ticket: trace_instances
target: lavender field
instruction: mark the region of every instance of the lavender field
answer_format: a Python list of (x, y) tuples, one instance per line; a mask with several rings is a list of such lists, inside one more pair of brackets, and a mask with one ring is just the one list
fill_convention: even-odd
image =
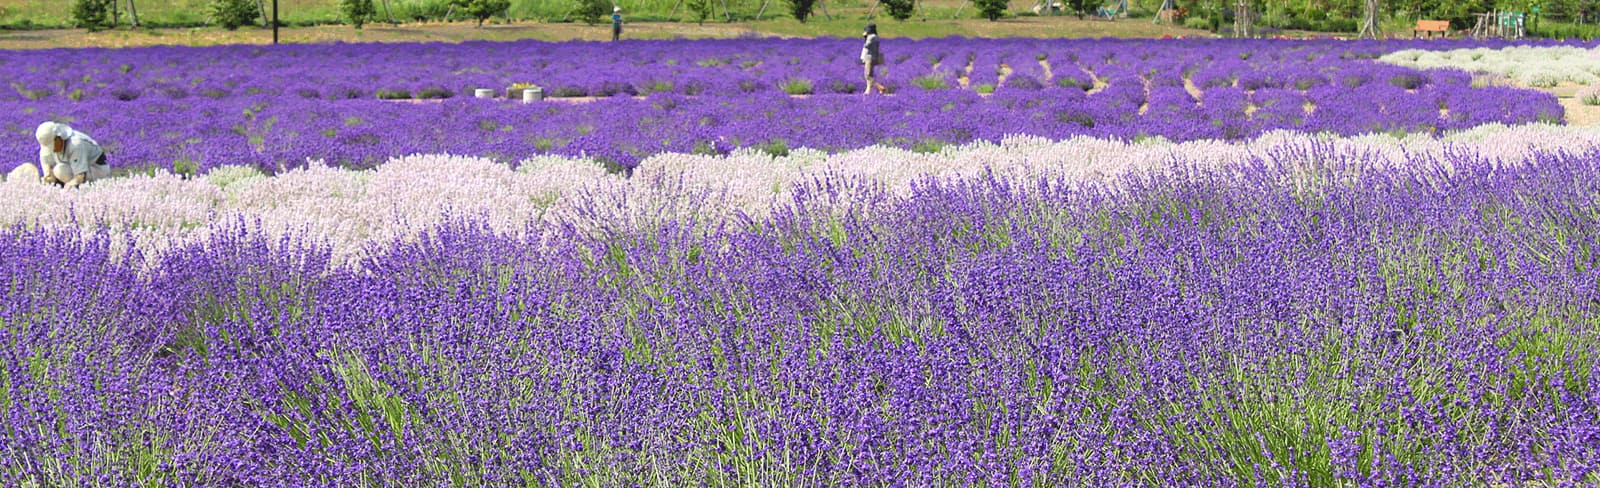
[[(537, 155), (588, 156), (623, 170), (662, 152), (725, 154), (742, 147), (778, 154), (800, 147), (836, 151), (883, 145), (933, 152), (944, 146), (1025, 134), (1060, 139), (1080, 135), (1127, 140), (1160, 137), (1172, 140), (1241, 139), (1278, 129), (1347, 135), (1375, 132), (1431, 134), (1496, 122), (1511, 124), (1562, 120), (1562, 109), (1554, 97), (1533, 91), (1473, 86), (1470, 74), (1460, 71), (1422, 71), (1369, 61), (1385, 52), (1426, 43), (1390, 41), (1265, 44), (1258, 41), (1134, 41), (940, 39), (896, 42), (884, 78), (897, 97), (854, 98), (864, 87), (850, 40), (643, 41), (618, 50), (601, 43), (490, 43), (191, 48), (92, 50), (43, 67), (28, 60), (65, 51), (0, 51), (10, 90), (0, 90), (0, 129), (21, 134), (44, 118), (59, 119), (108, 141), (118, 167), (201, 173), (215, 166), (252, 165), (270, 172), (301, 166), (310, 158), (351, 167), (372, 167), (394, 157), (416, 154), (475, 155), (513, 162)], [(503, 91), (515, 83), (538, 84), (549, 98), (600, 97), (599, 102), (525, 104), (471, 98), (475, 87)], [(0, 140), (3, 154), (29, 154), (27, 138)], [(1432, 44), (1436, 48), (1498, 45), (1487, 43)], [(0, 160), (0, 171), (22, 162)]]
[[(17, 97), (0, 100), (4, 154), (34, 154), (26, 134), (40, 118), (59, 117), (105, 141), (122, 176), (67, 190), (13, 179), (0, 188), (0, 478), (24, 486), (1575, 486), (1600, 484), (1600, 270), (1600, 130), (1563, 126), (1555, 97), (1537, 91), (1475, 85), (1473, 73), (1376, 64), (1383, 53), (1432, 44), (1336, 42), (932, 40), (889, 51), (895, 96), (784, 93), (782, 80), (851, 81), (847, 41), (639, 42), (624, 56), (591, 45), (529, 43), (288, 48), (280, 55), (264, 48), (94, 50), (124, 70), (105, 85), (70, 69), (26, 71), (19, 53), (0, 52), (0, 69), (16, 71)], [(470, 89), (510, 82), (617, 91), (599, 101), (472, 100)], [(377, 88), (451, 92), (439, 102), (376, 100)], [(531, 49), (537, 62), (495, 64), (492, 54)], [(609, 60), (571, 73), (585, 55)], [(627, 97), (663, 81), (672, 89)], [(1439, 49), (1497, 45), (1438, 42)]]

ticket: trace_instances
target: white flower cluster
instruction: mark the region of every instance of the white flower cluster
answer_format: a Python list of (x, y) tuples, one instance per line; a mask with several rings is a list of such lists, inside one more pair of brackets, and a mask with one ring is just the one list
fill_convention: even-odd
[(1586, 86), (1600, 83), (1600, 51), (1572, 46), (1537, 47), (1533, 46), (1514, 46), (1500, 49), (1480, 48), (1434, 51), (1411, 49), (1393, 52), (1378, 58), (1383, 62), (1418, 69), (1458, 69), (1471, 72), (1503, 76), (1529, 87), (1553, 87), (1561, 83), (1573, 83)]
[[(512, 166), (477, 157), (420, 155), (397, 158), (372, 170), (353, 171), (316, 164), (270, 177), (244, 167), (221, 167), (200, 178), (184, 179), (165, 173), (92, 182), (77, 190), (66, 190), (28, 180), (0, 184), (0, 226), (56, 226), (92, 232), (104, 225), (120, 245), (155, 251), (206, 238), (213, 232), (243, 223), (273, 236), (308, 237), (331, 245), (339, 261), (361, 256), (367, 247), (411, 239), (451, 218), (475, 218), (497, 231), (516, 234), (548, 226), (529, 225), (556, 220), (585, 228), (644, 228), (665, 223), (705, 224), (742, 213), (757, 217), (794, 199), (794, 190), (825, 180), (849, 182), (851, 188), (874, 187), (905, 194), (918, 179), (999, 176), (1023, 183), (1040, 179), (1113, 182), (1121, 176), (1196, 169), (1239, 170), (1261, 164), (1319, 168), (1350, 164), (1401, 169), (1420, 161), (1448, 163), (1450, 154), (1468, 153), (1488, 160), (1514, 163), (1538, 151), (1593, 151), (1600, 142), (1600, 130), (1548, 125), (1504, 126), (1490, 125), (1441, 137), (1372, 135), (1350, 138), (1276, 131), (1245, 142), (1207, 141), (1172, 143), (1161, 140), (1127, 142), (1083, 137), (1060, 142), (1028, 136), (948, 148), (936, 153), (916, 153), (896, 148), (872, 147), (836, 154), (801, 149), (779, 158), (748, 149), (725, 156), (666, 154), (645, 159), (630, 178), (609, 174), (595, 161), (544, 156)], [(837, 198), (859, 197), (847, 190)]]

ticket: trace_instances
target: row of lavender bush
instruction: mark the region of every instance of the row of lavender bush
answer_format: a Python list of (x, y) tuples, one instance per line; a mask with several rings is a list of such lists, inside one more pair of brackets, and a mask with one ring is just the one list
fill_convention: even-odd
[[(0, 51), (0, 68), (8, 89), (0, 89), (0, 101), (108, 98), (122, 100), (235, 97), (261, 94), (326, 99), (375, 98), (380, 92), (416, 98), (469, 97), (475, 88), (504, 89), (517, 82), (541, 85), (549, 97), (663, 93), (708, 96), (779, 93), (798, 82), (814, 93), (860, 93), (863, 87), (858, 63), (859, 39), (742, 39), (738, 40), (643, 41), (620, 44), (585, 42), (488, 42), (189, 47)], [(1342, 71), (1370, 72), (1373, 68), (1360, 61), (1403, 49), (1490, 48), (1531, 45), (1580, 46), (1572, 43), (1483, 41), (1437, 42), (1389, 41), (1082, 40), (944, 38), (921, 40), (886, 39), (887, 83), (900, 91), (960, 88), (959, 78), (969, 78), (967, 88), (1032, 89), (1042, 86), (1134, 82), (1152, 69), (1195, 74), (1200, 85), (1223, 82), (1277, 88), (1338, 83)], [(1411, 70), (1382, 71), (1384, 80)], [(1003, 70), (1012, 74), (1003, 85), (999, 77)]]
[[(1406, 74), (1423, 82), (1409, 89), (1374, 76), (1355, 76), (1305, 89), (1211, 87), (1195, 98), (1173, 71), (1151, 83), (1116, 84), (1090, 95), (1079, 89), (1052, 86), (1035, 91), (1004, 91), (985, 97), (966, 91), (904, 93), (894, 97), (823, 96), (800, 99), (771, 94), (724, 98), (658, 94), (643, 98), (615, 98), (580, 104), (546, 103), (529, 105), (468, 99), (431, 103), (399, 103), (370, 100), (328, 101), (286, 97), (121, 101), (99, 98), (81, 102), (49, 101), (0, 102), (0, 154), (32, 155), (37, 151), (29, 134), (41, 120), (56, 119), (93, 135), (109, 149), (111, 165), (128, 170), (160, 168), (200, 173), (222, 165), (250, 165), (271, 172), (302, 166), (311, 158), (361, 168), (407, 154), (461, 154), (515, 161), (541, 154), (593, 157), (617, 169), (632, 167), (648, 155), (668, 152), (719, 154), (750, 146), (778, 156), (801, 147), (838, 151), (883, 144), (934, 153), (946, 145), (998, 140), (1009, 135), (1034, 135), (1056, 139), (1082, 135), (1129, 140), (1164, 138), (1172, 140), (1241, 139), (1280, 129), (1347, 135), (1376, 132), (1433, 134), (1491, 123), (1560, 122), (1564, 110), (1550, 94), (1502, 87), (1471, 88), (1469, 75), (1456, 71)], [(2, 160), (1, 171), (27, 160)]]

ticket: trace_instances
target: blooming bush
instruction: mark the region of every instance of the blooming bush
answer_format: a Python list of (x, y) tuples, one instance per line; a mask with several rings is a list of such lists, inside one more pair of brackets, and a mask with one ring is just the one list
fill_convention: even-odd
[[(434, 484), (470, 476), (471, 484), (742, 485), (1158, 484), (1178, 478), (1205, 485), (1589, 484), (1597, 417), (1596, 255), (1591, 251), (1600, 154), (1581, 130), (1549, 127), (1476, 129), (1442, 141), (1427, 137), (1338, 139), (1274, 133), (1251, 143), (1017, 139), (923, 155), (892, 148), (790, 155), (674, 156), (646, 161), (626, 180), (568, 161), (543, 157), (515, 171), (475, 159), (420, 156), (361, 171), (311, 167), (268, 178), (238, 173), (185, 181), (160, 176), (94, 183), (81, 192), (5, 184), (7, 208), (114, 198), (136, 219), (167, 207), (174, 222), (203, 222), (204, 235), (158, 250), (116, 245), (136, 229), (73, 230), (70, 219), (0, 230), (3, 401), (0, 405), (0, 476), (28, 483), (217, 485)], [(414, 226), (411, 238), (369, 241), (358, 259), (335, 258), (349, 242), (324, 239), (326, 230), (375, 226)], [(712, 212), (724, 190), (770, 201), (747, 212)]]

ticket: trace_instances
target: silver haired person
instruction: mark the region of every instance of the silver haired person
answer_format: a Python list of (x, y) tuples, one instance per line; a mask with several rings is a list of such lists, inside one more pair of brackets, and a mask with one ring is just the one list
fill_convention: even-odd
[(36, 138), (40, 144), (39, 163), (43, 183), (61, 185), (67, 188), (74, 188), (86, 182), (105, 178), (110, 175), (110, 168), (106, 161), (105, 151), (95, 140), (63, 123), (51, 122), (44, 122), (36, 129)]

